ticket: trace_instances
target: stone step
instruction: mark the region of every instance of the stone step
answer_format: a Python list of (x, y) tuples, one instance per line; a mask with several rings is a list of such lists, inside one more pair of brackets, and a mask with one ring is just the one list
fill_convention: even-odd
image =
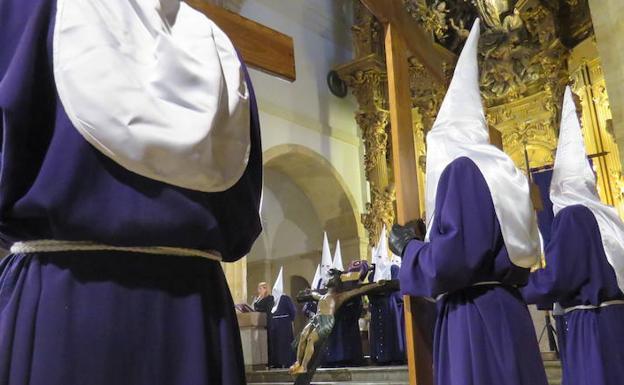
[(544, 363), (545, 368), (549, 385), (561, 385), (562, 377), (561, 365), (560, 361), (556, 360), (545, 360)]
[[(359, 383), (408, 383), (408, 375), (406, 366), (392, 366), (388, 367), (363, 367), (341, 368), (324, 368), (318, 369), (314, 377), (314, 381), (320, 383)], [(248, 384), (292, 383), (292, 378), (286, 369), (282, 370), (270, 370), (256, 371), (247, 373), (247, 378)]]
[[(382, 384), (395, 385), (409, 385), (407, 366), (390, 366), (388, 367), (364, 367), (342, 368), (322, 368), (317, 370), (312, 384), (321, 385), (347, 384), (352, 385), (378, 385)], [(286, 369), (279, 369), (277, 370), (264, 370), (249, 372), (247, 374), (247, 383), (250, 385), (290, 385), (294, 382)], [(544, 363), (549, 383), (549, 385), (561, 385), (561, 366), (559, 361), (555, 360), (545, 360)]]
[[(342, 385), (346, 384), (351, 385), (379, 385), (383, 384), (396, 385), (409, 385), (409, 382), (387, 382), (383, 381), (373, 382), (318, 382), (314, 381), (311, 385)], [(292, 381), (290, 382), (252, 382), (254, 383), (249, 382), (248, 384), (259, 385), (292, 385)]]

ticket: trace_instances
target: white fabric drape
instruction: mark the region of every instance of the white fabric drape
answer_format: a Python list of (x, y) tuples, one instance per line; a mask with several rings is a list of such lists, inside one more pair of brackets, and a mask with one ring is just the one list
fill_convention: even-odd
[(280, 300), (284, 293), (283, 274), (283, 266), (281, 266), (278, 275), (272, 289), (272, 295), (274, 298), (274, 305), (271, 311), (273, 313), (275, 313), (278, 307), (279, 303)]
[(373, 276), (373, 281), (377, 282), (380, 280), (391, 280), (391, 268), (392, 264), (389, 258), (389, 252), (387, 235), (387, 231), (384, 224), (377, 245), (373, 252), (373, 256), (372, 260), (375, 265), (375, 268)]
[(338, 239), (337, 241), (332, 264), (332, 268), (340, 271), (344, 271), (344, 267), (341, 252), (340, 242)]
[(580, 126), (570, 88), (566, 87), (564, 98), (559, 138), (550, 190), (550, 198), (553, 204), (553, 211), (555, 216), (561, 209), (571, 205), (583, 205), (592, 211), (599, 227), (603, 247), (608, 261), (615, 271), (619, 287), (624, 292), (624, 224), (613, 207), (607, 206), (601, 202), (596, 189), (596, 179), (587, 157)]
[(250, 148), (249, 95), (240, 61), (230, 40), (212, 21), (179, 0), (58, 0), (53, 45), (54, 75), (60, 99), (72, 123), (82, 136), (98, 150), (128, 170), (149, 178), (189, 189), (210, 192), (226, 190), (240, 179), (248, 162)]
[(324, 233), (323, 244), (322, 249), (321, 262), (320, 266), (321, 282), (322, 282), (321, 287), (325, 287), (329, 281), (330, 275), (329, 277), (329, 272), (332, 267), (333, 263), (330, 249), (329, 244), (326, 233)]
[(452, 80), (432, 129), (427, 136), (426, 187), (425, 198), (428, 230), (427, 239), (430, 232), (434, 214), (436, 194), (440, 177), (445, 168), (454, 160), (460, 157), (468, 157), (475, 163), (483, 175), (489, 189), (505, 243), (511, 262), (518, 266), (528, 268), (537, 263), (540, 250), (537, 220), (530, 197), (527, 178), (515, 165), (509, 156), (499, 149), (489, 143), (489, 134), (480, 95), (477, 52), (480, 29), (478, 18), (473, 26), (458, 60)]

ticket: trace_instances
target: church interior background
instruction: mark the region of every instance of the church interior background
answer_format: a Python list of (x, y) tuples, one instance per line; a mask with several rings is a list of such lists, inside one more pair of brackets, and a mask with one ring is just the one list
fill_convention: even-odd
[[(284, 292), (294, 298), (299, 290), (309, 286), (320, 258), (323, 235), (326, 231), (333, 251), (339, 239), (345, 265), (351, 260), (370, 259), (370, 247), (377, 241), (382, 225), (391, 226), (395, 218), (395, 207), (383, 34), (380, 24), (358, 0), (220, 0), (218, 4), (294, 38), (297, 78), (292, 84), (252, 69), (252, 78), (258, 94), (265, 168), (262, 216), (264, 231), (247, 257), (237, 263), (223, 265), (236, 303), (251, 302), (258, 281), (274, 282), (280, 267), (284, 267)], [(449, 81), (455, 60), (474, 18), (481, 17), (483, 28), (480, 50), (482, 91), (490, 127), (498, 132), (502, 146), (521, 169), (536, 172), (553, 163), (563, 87), (570, 81), (580, 107), (587, 152), (592, 155), (602, 201), (615, 206), (624, 217), (624, 175), (622, 169), (624, 122), (624, 69), (619, 65), (624, 59), (624, 24), (618, 16), (624, 15), (624, 3), (620, 0), (401, 0), (413, 21), (425, 29), (434, 41), (435, 54), (444, 58), (444, 71)], [(411, 103), (420, 193), (424, 192), (425, 133), (430, 129), (447, 85), (437, 82), (416, 58), (409, 58)], [(328, 89), (327, 76), (333, 70), (349, 90), (347, 97), (336, 97)], [(537, 333), (543, 328), (543, 317), (534, 309)], [(298, 333), (304, 321), (299, 318), (294, 326)], [(542, 340), (542, 349), (547, 350), (547, 341)]]

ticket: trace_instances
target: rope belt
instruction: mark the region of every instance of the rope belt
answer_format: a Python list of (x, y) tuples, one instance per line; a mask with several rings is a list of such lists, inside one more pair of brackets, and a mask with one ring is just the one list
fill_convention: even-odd
[[(503, 285), (503, 283), (499, 281), (483, 281), (471, 285), (467, 288), (475, 287), (484, 286), (499, 286)], [(435, 299), (426, 297), (424, 298), (431, 302), (435, 302), (439, 301), (449, 294), (448, 291), (437, 296)]]
[(53, 252), (82, 251), (117, 251), (148, 254), (188, 257), (201, 257), (216, 261), (221, 261), (222, 259), (217, 252), (211, 252), (194, 249), (160, 246), (135, 247), (117, 246), (102, 244), (86, 241), (37, 240), (31, 241), (17, 242), (12, 245), (10, 249), (10, 253), (17, 254), (46, 253)]
[(624, 300), (613, 300), (609, 301), (606, 301), (598, 305), (580, 305), (572, 307), (566, 308), (564, 309), (564, 313), (566, 314), (573, 311), (578, 310), (589, 310), (603, 308), (615, 305), (624, 305)]

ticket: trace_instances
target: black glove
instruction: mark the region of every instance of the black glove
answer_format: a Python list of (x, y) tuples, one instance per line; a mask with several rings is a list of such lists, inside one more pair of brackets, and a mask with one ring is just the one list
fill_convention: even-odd
[(389, 246), (391, 250), (394, 254), (402, 257), (404, 249), (408, 243), (412, 240), (417, 238), (416, 232), (413, 227), (409, 226), (402, 226), (394, 223), (389, 236)]
[(412, 221), (411, 221), (406, 224), (406, 226), (411, 227), (413, 228), (416, 234), (416, 239), (423, 241), (426, 235), (427, 230), (425, 222), (420, 218), (417, 219)]

